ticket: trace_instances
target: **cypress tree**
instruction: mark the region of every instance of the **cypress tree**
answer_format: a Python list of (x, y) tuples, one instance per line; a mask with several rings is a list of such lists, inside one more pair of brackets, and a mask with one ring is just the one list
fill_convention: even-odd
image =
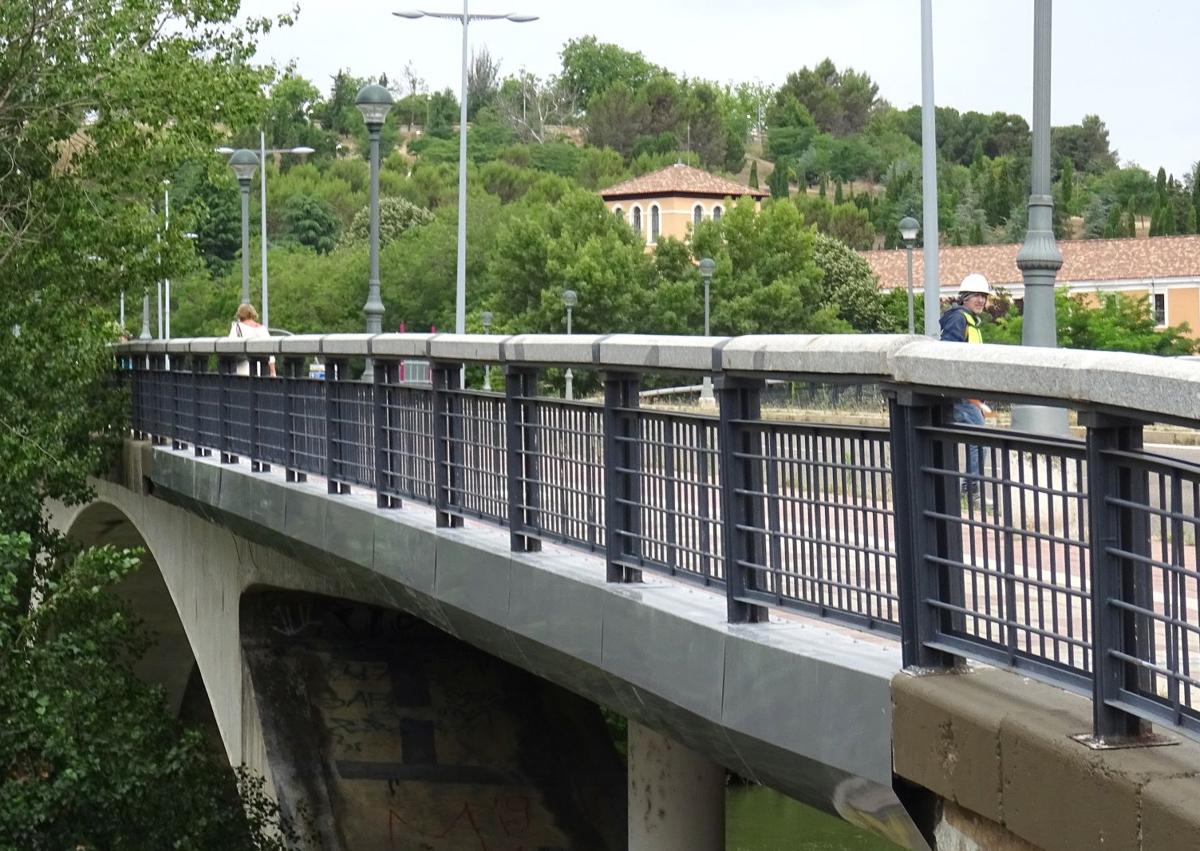
[(1114, 203), (1110, 208), (1105, 227), (1104, 236), (1107, 238), (1115, 238), (1121, 236), (1122, 222), (1122, 209), (1119, 204)]
[(1196, 208), (1193, 206), (1189, 206), (1187, 214), (1186, 233), (1193, 234), (1198, 233), (1198, 218)]
[(1070, 212), (1073, 195), (1073, 184), (1074, 168), (1071, 158), (1064, 158), (1063, 161), (1060, 176), (1060, 189), (1064, 210)]
[(748, 183), (751, 188), (758, 189), (759, 187), (759, 181), (757, 165), (757, 160), (752, 160)]
[(822, 174), (819, 179), (818, 194), (821, 199), (825, 199), (827, 196), (827, 181), (826, 176)]
[(844, 202), (843, 187), (842, 183), (839, 179), (835, 184), (834, 202), (837, 206)]

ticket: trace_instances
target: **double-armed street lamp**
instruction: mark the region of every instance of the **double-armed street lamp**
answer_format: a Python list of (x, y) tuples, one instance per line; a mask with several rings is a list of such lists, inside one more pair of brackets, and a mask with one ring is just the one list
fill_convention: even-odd
[[(568, 289), (563, 291), (562, 296), (562, 300), (566, 309), (566, 328), (568, 336), (572, 334), (572, 312), (578, 300), (576, 291)], [(573, 400), (573, 373), (571, 369), (567, 368), (564, 375), (565, 381), (565, 398), (568, 400)]]
[[(710, 257), (704, 257), (699, 264), (699, 270), (702, 278), (704, 291), (704, 337), (710, 336), (710, 290), (711, 280), (716, 268), (715, 262)], [(714, 400), (711, 375), (706, 374), (702, 379), (701, 400), (706, 403), (710, 403)]]
[(242, 148), (233, 152), (229, 160), (229, 165), (233, 170), (239, 185), (241, 197), (241, 233), (242, 255), (242, 283), (240, 303), (250, 303), (249, 287), (249, 191), (252, 178), (259, 165), (258, 157), (252, 150)]
[(911, 335), (915, 333), (913, 274), (913, 249), (919, 228), (919, 224), (916, 219), (910, 216), (905, 216), (898, 224), (899, 231), (907, 251), (907, 283), (908, 333)]
[[(265, 132), (260, 130), (260, 141), (259, 158), (263, 168), (260, 181), (260, 230), (261, 276), (261, 322), (264, 327), (270, 327), (269, 318), (269, 297), (267, 256), (268, 252), (267, 229), (266, 160), (267, 154), (292, 154), (307, 155), (315, 152), (314, 148), (306, 146), (297, 146), (289, 148), (276, 148), (266, 149), (265, 144)], [(228, 155), (234, 153), (232, 148), (218, 148), (216, 152)]]
[[(355, 102), (363, 117), (369, 134), (370, 146), (369, 256), (370, 262), (367, 299), (364, 305), (365, 329), (368, 334), (381, 333), (384, 308), (380, 295), (379, 262), (379, 236), (380, 222), (379, 203), (380, 133), (387, 115), (393, 104), (393, 98), (386, 88), (377, 84), (368, 84), (358, 91)], [(373, 380), (373, 361), (368, 357), (362, 378), (365, 382)]]
[(459, 177), (458, 196), (458, 236), (457, 251), (455, 333), (461, 334), (465, 332), (465, 303), (466, 232), (467, 226), (466, 214), (467, 198), (466, 186), (467, 162), (468, 28), (470, 21), (506, 20), (515, 23), (524, 23), (538, 20), (537, 16), (512, 13), (482, 14), (472, 14), (468, 12), (468, 0), (463, 0), (463, 12), (459, 13), (412, 10), (393, 12), (395, 16), (411, 19), (417, 19), (425, 17), (459, 21), (462, 26), (462, 45), (460, 111)]

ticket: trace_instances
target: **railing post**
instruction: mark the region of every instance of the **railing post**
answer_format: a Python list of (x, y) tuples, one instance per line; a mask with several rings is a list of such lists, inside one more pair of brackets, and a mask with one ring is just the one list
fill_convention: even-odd
[(212, 449), (201, 445), (202, 434), (201, 423), (201, 391), (204, 380), (204, 376), (208, 369), (210, 356), (206, 354), (191, 354), (191, 369), (190, 380), (193, 398), (192, 418), (193, 453), (194, 457), (210, 457)]
[(233, 464), (238, 462), (238, 456), (228, 451), (229, 447), (229, 419), (230, 405), (229, 398), (231, 385), (236, 375), (236, 359), (229, 356), (219, 355), (218, 360), (219, 387), (218, 396), (218, 441), (219, 461), (223, 464)]
[(535, 401), (538, 383), (538, 369), (508, 364), (506, 368), (506, 433), (510, 539), (511, 550), (515, 552), (535, 552), (541, 549), (541, 539), (525, 533), (539, 524), (537, 517), (541, 466), (538, 454), (539, 450), (538, 432), (536, 427), (537, 405)]
[(1142, 423), (1092, 412), (1080, 412), (1079, 423), (1087, 427), (1088, 497), (1092, 612), (1094, 738), (1102, 743), (1141, 738), (1150, 733), (1150, 724), (1119, 707), (1122, 691), (1139, 692), (1148, 687), (1148, 676), (1139, 668), (1113, 656), (1117, 653), (1147, 661), (1154, 642), (1148, 617), (1112, 604), (1116, 600), (1147, 611), (1152, 608), (1150, 572), (1146, 563), (1122, 554), (1149, 556), (1149, 531), (1144, 513), (1124, 506), (1120, 503), (1147, 505), (1148, 490), (1145, 473), (1124, 468), (1109, 455), (1115, 451), (1141, 451), (1143, 444)]
[(640, 375), (614, 372), (604, 374), (605, 394), (603, 418), (604, 440), (604, 485), (605, 497), (607, 582), (641, 582), (641, 571), (627, 563), (640, 555), (641, 505), (640, 478), (641, 462), (640, 423), (636, 410), (639, 406)]
[(249, 360), (249, 426), (250, 448), (250, 463), (252, 472), (270, 472), (270, 465), (260, 460), (261, 448), (258, 444), (258, 440), (260, 413), (259, 386), (264, 377), (269, 374), (267, 356), (251, 356)]
[(940, 458), (946, 455), (942, 444), (921, 435), (920, 429), (931, 426), (940, 419), (943, 400), (915, 394), (911, 391), (889, 389), (890, 441), (902, 658), (904, 667), (943, 668), (955, 666), (955, 657), (928, 646), (937, 636), (942, 613), (929, 605), (929, 601), (940, 598), (940, 569), (928, 563), (926, 556), (940, 553), (946, 546), (945, 537), (929, 514), (943, 512), (946, 506), (948, 486), (921, 471), (935, 465), (935, 454)]
[(284, 356), (282, 360), (282, 372), (284, 384), (283, 405), (285, 440), (285, 479), (289, 482), (306, 482), (307, 474), (297, 469), (296, 460), (296, 430), (294, 426), (296, 408), (295, 401), (295, 392), (298, 386), (298, 380), (304, 377), (303, 368), (304, 358)]
[(432, 362), (430, 366), (432, 394), (436, 523), (438, 527), (460, 527), (463, 523), (462, 515), (451, 510), (456, 503), (461, 485), (462, 448), (462, 399), (454, 392), (461, 388), (461, 364)]
[(399, 362), (395, 360), (385, 360), (375, 357), (372, 374), (374, 414), (375, 474), (377, 506), (381, 508), (400, 508), (403, 500), (397, 495), (385, 492), (385, 488), (391, 485), (394, 454), (394, 430), (389, 428), (389, 390), (399, 382)]
[(340, 438), (340, 420), (338, 416), (340, 409), (337, 382), (343, 379), (348, 363), (343, 359), (335, 359), (331, 356), (326, 356), (325, 393), (325, 419), (326, 423), (325, 468), (327, 484), (327, 492), (331, 494), (347, 494), (351, 491), (349, 484), (338, 481), (336, 475), (338, 471)]
[(744, 421), (757, 420), (761, 417), (760, 395), (765, 383), (762, 379), (746, 379), (717, 375), (714, 386), (719, 408), (718, 444), (721, 463), (721, 487), (723, 555), (727, 602), (727, 620), (732, 623), (763, 622), (767, 620), (768, 609), (747, 599), (745, 592), (756, 589), (757, 583), (747, 564), (765, 565), (764, 502), (762, 498), (762, 463), (755, 457), (762, 454), (760, 432), (743, 427)]

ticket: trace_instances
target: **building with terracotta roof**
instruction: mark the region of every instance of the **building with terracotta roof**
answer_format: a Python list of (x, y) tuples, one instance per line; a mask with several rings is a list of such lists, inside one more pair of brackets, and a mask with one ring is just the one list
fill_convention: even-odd
[[(1200, 235), (1132, 239), (1068, 240), (1057, 242), (1064, 261), (1057, 277), (1060, 285), (1068, 286), (1072, 293), (1120, 292), (1132, 296), (1147, 296), (1160, 325), (1188, 324), (1194, 336), (1200, 336)], [(1003, 287), (1015, 300), (1023, 299), (1024, 287), (1016, 259), (1020, 244), (944, 247), (939, 250), (939, 274), (942, 297), (954, 297), (960, 280), (973, 271), (983, 273), (994, 287)], [(905, 249), (860, 252), (880, 280), (881, 288), (907, 288), (906, 253)], [(913, 249), (913, 286), (920, 290), (923, 279), (923, 259), (920, 249)]]
[(681, 163), (677, 163), (604, 189), (599, 193), (613, 213), (626, 221), (646, 239), (648, 249), (652, 249), (660, 238), (669, 236), (686, 241), (690, 228), (706, 218), (719, 220), (732, 199), (748, 196), (754, 199), (757, 209), (762, 198), (767, 197), (768, 193)]

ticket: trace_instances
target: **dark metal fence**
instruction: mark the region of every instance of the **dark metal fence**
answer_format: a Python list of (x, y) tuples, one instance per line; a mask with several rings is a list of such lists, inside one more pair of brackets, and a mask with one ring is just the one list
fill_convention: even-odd
[(1146, 452), (1138, 415), (1080, 411), (1087, 440), (1060, 439), (956, 424), (948, 392), (884, 386), (891, 418), (888, 429), (804, 424), (763, 416), (763, 379), (716, 375), (717, 415), (642, 409), (638, 371), (605, 372), (603, 402), (566, 401), (539, 396), (537, 365), (508, 364), (504, 394), (462, 389), (459, 363), (431, 362), (427, 382), (406, 381), (400, 359), (374, 358), (373, 381), (352, 380), (347, 362), (327, 355), (325, 379), (309, 378), (302, 357), (280, 357), (280, 378), (269, 377), (264, 357), (250, 359), (251, 375), (238, 375), (236, 355), (184, 357), (123, 353), (119, 361), (130, 382), (135, 432), (229, 462), (245, 457), (257, 471), (280, 466), (290, 480), (323, 475), (332, 493), (374, 488), (380, 507), (398, 507), (406, 498), (434, 506), (441, 527), (477, 520), (508, 528), (514, 550), (536, 550), (544, 540), (604, 556), (610, 581), (636, 581), (645, 570), (723, 590), (731, 621), (764, 621), (768, 610), (801, 612), (900, 637), (906, 666), (953, 666), (965, 657), (1004, 666), (1093, 695), (1098, 741), (1144, 737), (1152, 720), (1200, 738), (1200, 466)]

